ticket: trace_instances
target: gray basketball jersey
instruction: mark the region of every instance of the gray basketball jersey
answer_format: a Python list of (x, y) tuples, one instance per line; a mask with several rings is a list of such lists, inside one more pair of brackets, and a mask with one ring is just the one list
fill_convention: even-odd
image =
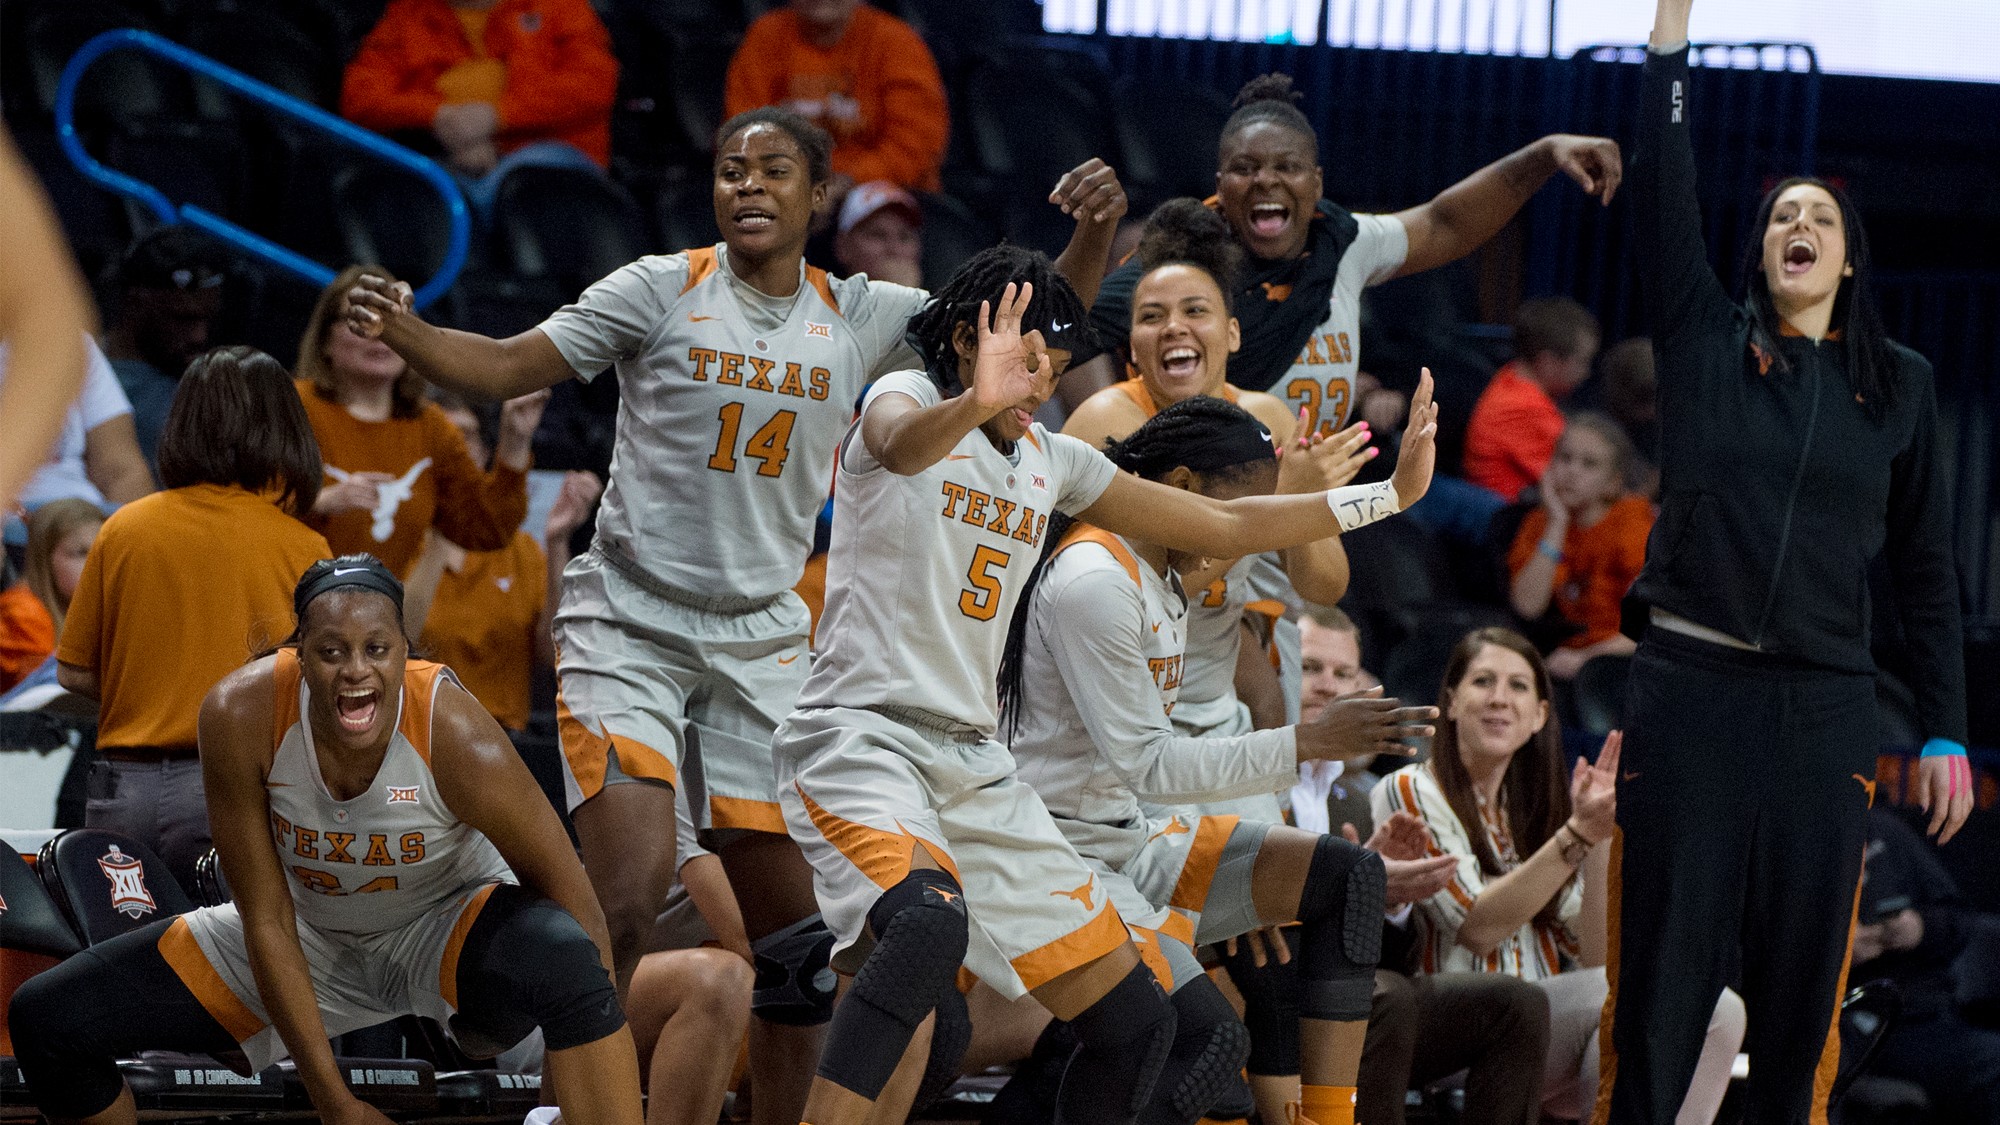
[(274, 671), (275, 698), (284, 716), (266, 781), (273, 839), (281, 866), (286, 872), (299, 924), (324, 931), (364, 934), (398, 929), (472, 886), (514, 878), (490, 840), (457, 818), (442, 800), (429, 764), (433, 707), (440, 684), (457, 679), (442, 665), (413, 659), (407, 663), (396, 728), (381, 766), (367, 791), (347, 801), (334, 800), (322, 777), (305, 713), (309, 694), (293, 651), (279, 650)]
[(1199, 591), (1190, 591), (1186, 630), (1187, 638), (1180, 696), (1171, 716), (1176, 729), (1187, 734), (1237, 734), (1250, 730), (1247, 711), (1237, 697), (1235, 682), (1245, 606), (1250, 599), (1247, 578), (1252, 558), (1239, 559), (1220, 577)]
[(1270, 792), (1291, 782), (1297, 761), (1293, 731), (1284, 729), (1231, 737), (1189, 737), (1177, 733), (1169, 720), (1181, 688), (1187, 604), (1177, 585), (1142, 562), (1124, 539), (1095, 528), (1080, 528), (1066, 540), (1038, 586), (1031, 603), (1023, 652), (1021, 722), (1010, 743), (1022, 778), (1037, 790), (1067, 837), (1081, 853), (1119, 867), (1134, 856), (1158, 826), (1149, 824), (1140, 801), (1170, 804)]
[[(1018, 595), (1036, 560), (1051, 512), (1077, 513), (1096, 501), (1117, 473), (1112, 463), (1088, 444), (1035, 426), (1005, 454), (978, 429), (965, 436), (947, 457), (913, 476), (892, 474), (868, 453), (857, 424), (841, 448), (825, 610), (819, 625), (814, 665), (800, 698), (799, 707), (916, 708), (991, 736), (998, 722), (995, 677)], [(904, 394), (926, 408), (942, 400), (934, 383), (920, 370), (885, 375), (871, 390), (863, 413), (885, 393)]]
[(1329, 435), (1353, 419), (1360, 340), (1360, 300), (1363, 289), (1390, 279), (1407, 259), (1408, 235), (1400, 220), (1390, 215), (1355, 214), (1359, 232), (1340, 260), (1326, 318), (1317, 326), (1291, 367), (1267, 390), (1288, 402), (1294, 412), (1304, 406), (1310, 414), (1310, 424)]
[(916, 362), (903, 340), (907, 322), (928, 297), (923, 291), (862, 278), (836, 279), (803, 264), (797, 293), (773, 299), (738, 281), (730, 271), (725, 245), (643, 258), (611, 274), (539, 326), (583, 380), (615, 365), (621, 397), (610, 477), (597, 525), (597, 541), (669, 584), (704, 595), (775, 596), (797, 583), (809, 553), (813, 524), (832, 481), (834, 453), (863, 387), (875, 373)]

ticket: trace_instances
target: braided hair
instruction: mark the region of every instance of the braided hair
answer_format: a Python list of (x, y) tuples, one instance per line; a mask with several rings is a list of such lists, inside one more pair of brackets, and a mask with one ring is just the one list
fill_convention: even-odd
[(807, 166), (809, 183), (815, 186), (828, 182), (831, 177), (831, 157), (833, 141), (829, 133), (818, 125), (797, 113), (779, 106), (764, 106), (742, 112), (730, 118), (718, 129), (714, 148), (718, 156), (739, 133), (758, 125), (770, 125), (786, 133), (798, 148)]
[[(1209, 396), (1195, 396), (1173, 404), (1157, 413), (1124, 439), (1108, 441), (1104, 453), (1118, 469), (1150, 481), (1162, 481), (1175, 469), (1187, 465), (1186, 451), (1235, 426), (1261, 427), (1254, 417), (1235, 404)], [(1052, 513), (1040, 555), (1026, 581), (1014, 609), (997, 676), (1001, 730), (1009, 740), (1018, 732), (1026, 642), (1034, 595), (1062, 541), (1077, 520), (1064, 512)], [(1268, 456), (1196, 471), (1204, 481), (1221, 483), (1249, 475), (1271, 461)]]
[(1316, 132), (1297, 104), (1304, 95), (1294, 89), (1292, 77), (1281, 73), (1271, 73), (1252, 78), (1241, 87), (1233, 102), (1235, 110), (1225, 123), (1220, 140), (1225, 147), (1240, 133), (1254, 124), (1269, 123), (1293, 131), (1304, 139), (1314, 162), (1318, 162), (1318, 146)]
[(1022, 321), (1023, 329), (1060, 323), (1078, 334), (1087, 331), (1088, 312), (1078, 295), (1045, 254), (1016, 244), (1003, 243), (974, 255), (941, 287), (909, 322), (907, 333), (910, 344), (923, 359), (927, 373), (945, 394), (957, 394), (962, 388), (958, 373), (959, 357), (953, 340), (960, 325), (975, 325), (982, 301), (997, 312), (1008, 283), (1032, 283), (1033, 292)]
[(1216, 210), (1191, 197), (1180, 197), (1163, 202), (1146, 220), (1135, 254), (1146, 274), (1169, 265), (1187, 265), (1208, 274), (1222, 292), (1225, 310), (1232, 313), (1238, 276), (1246, 254), (1232, 235), (1226, 219)]

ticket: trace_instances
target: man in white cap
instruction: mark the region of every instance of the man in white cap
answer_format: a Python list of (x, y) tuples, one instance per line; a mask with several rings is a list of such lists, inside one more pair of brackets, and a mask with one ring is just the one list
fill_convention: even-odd
[(879, 180), (857, 185), (847, 196), (840, 208), (833, 249), (842, 273), (848, 275), (866, 274), (869, 278), (922, 288), (921, 239), (922, 214), (919, 203), (909, 191), (889, 181)]

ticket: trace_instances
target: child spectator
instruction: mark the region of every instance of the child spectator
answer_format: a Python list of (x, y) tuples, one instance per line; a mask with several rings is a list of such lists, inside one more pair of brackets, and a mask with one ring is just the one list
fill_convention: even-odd
[(1525, 301), (1515, 315), (1514, 336), (1516, 358), (1496, 371), (1468, 420), (1464, 456), (1464, 477), (1496, 493), (1507, 503), (1514, 503), (1522, 489), (1542, 478), (1563, 429), (1563, 417), (1555, 402), (1586, 380), (1601, 337), (1597, 319), (1572, 299), (1553, 298)]
[(942, 79), (929, 48), (908, 24), (859, 0), (795, 0), (787, 7), (767, 13), (751, 25), (728, 70), (725, 116), (767, 105), (783, 105), (827, 130), (835, 139), (829, 202), (834, 208), (855, 184), (884, 179), (913, 190), (937, 190), (949, 127), (949, 111)]
[(1537, 621), (1553, 606), (1563, 621), (1579, 630), (1546, 658), (1550, 674), (1560, 680), (1573, 679), (1588, 660), (1601, 655), (1623, 655), (1635, 651), (1635, 642), (1620, 632), (1621, 601), (1644, 564), (1646, 544), (1654, 519), (1652, 504), (1628, 491), (1628, 476), (1636, 456), (1626, 432), (1607, 416), (1588, 411), (1570, 419), (1540, 484), (1541, 506), (1524, 517), (1508, 556), (1511, 607), (1525, 620)]
[(26, 560), (21, 581), (0, 594), (0, 694), (12, 688), (53, 654), (67, 611), (92, 543), (105, 519), (101, 510), (87, 501), (73, 498), (55, 501), (39, 508), (29, 517)]
[(311, 520), (340, 554), (368, 552), (400, 575), (407, 574), (430, 528), (469, 550), (490, 551), (506, 547), (527, 513), (526, 474), (530, 464), (530, 443), (548, 392), (517, 398), (504, 407), (493, 465), (484, 470), (471, 459), (462, 436), (436, 405), (422, 401), (422, 380), (385, 344), (358, 336), (336, 314), (346, 293), (364, 271), (387, 277), (380, 267), (353, 267), (343, 272), (322, 292), (301, 339), (296, 369), (298, 390), (313, 428), (328, 480), (313, 508)]

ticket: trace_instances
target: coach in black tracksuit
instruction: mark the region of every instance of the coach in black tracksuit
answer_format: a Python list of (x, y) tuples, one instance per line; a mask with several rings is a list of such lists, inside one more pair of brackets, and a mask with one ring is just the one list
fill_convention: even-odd
[(1829, 1032), (1844, 974), (1878, 746), (1866, 570), (1885, 551), (1909, 647), (1927, 748), (1919, 785), (1940, 823), (1954, 830), (1970, 807), (1961, 629), (1945, 467), (1937, 452), (1933, 373), (1922, 357), (1885, 339), (1870, 294), (1866, 236), (1843, 194), (1818, 181), (1785, 181), (1763, 201), (1746, 302), (1731, 303), (1705, 260), (1688, 128), (1687, 0), (1660, 0), (1629, 187), (1637, 214), (1637, 260), (1657, 361), (1662, 447), (1662, 508), (1626, 609), (1626, 630), (1640, 640), (1630, 678), (1613, 889), (1613, 1034), (1604, 1051), (1597, 1123), (1665, 1125), (1675, 1119), (1720, 990), (1739, 970), (1749, 1014), (1748, 1122), (1804, 1125), (1824, 1101), (1838, 1049)]

